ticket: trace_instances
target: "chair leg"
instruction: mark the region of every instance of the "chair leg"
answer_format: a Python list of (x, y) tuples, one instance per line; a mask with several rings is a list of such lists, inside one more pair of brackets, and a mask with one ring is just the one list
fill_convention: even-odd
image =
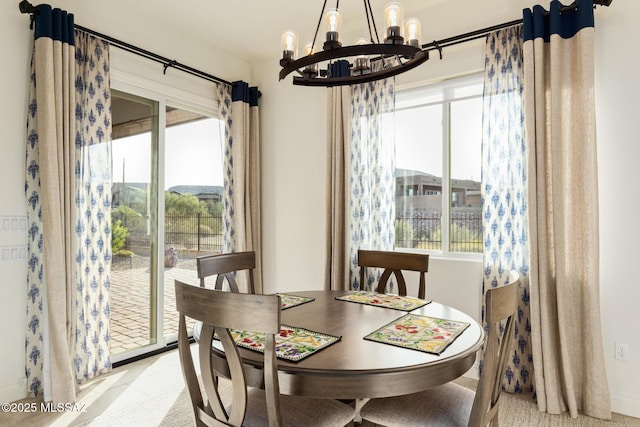
[(359, 398), (355, 400), (355, 412), (354, 423), (358, 423), (355, 425), (362, 425), (362, 419), (360, 413), (361, 408), (371, 399), (365, 398)]

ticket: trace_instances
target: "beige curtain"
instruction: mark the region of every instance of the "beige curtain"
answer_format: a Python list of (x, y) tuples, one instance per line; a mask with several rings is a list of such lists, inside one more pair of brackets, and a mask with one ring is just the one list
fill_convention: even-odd
[[(262, 293), (261, 218), (260, 147), (258, 101), (261, 95), (257, 87), (249, 87), (247, 82), (237, 81), (232, 84), (231, 93), (231, 123), (229, 138), (225, 144), (225, 224), (225, 251), (230, 252), (255, 251), (256, 257), (256, 267), (254, 275), (256, 293)], [(245, 276), (238, 276), (239, 287), (246, 289)]]
[(109, 293), (111, 249), (110, 221), (111, 189), (111, 117), (109, 79), (109, 44), (83, 32), (74, 32), (73, 15), (47, 5), (39, 5), (35, 14), (35, 39), (32, 60), (27, 127), (25, 193), (27, 201), (28, 237), (27, 296), (26, 310), (27, 318), (25, 369), (28, 396), (37, 396), (56, 403), (70, 403), (76, 400), (76, 384), (111, 370), (109, 327)]
[(327, 197), (326, 258), (325, 285), (326, 289), (349, 289), (347, 266), (347, 220), (346, 216), (348, 200), (348, 171), (347, 167), (349, 148), (351, 98), (351, 88), (347, 86), (328, 88), (327, 101)]
[(38, 112), (37, 121), (39, 148), (40, 192), (42, 216), (43, 245), (44, 297), (43, 313), (46, 326), (43, 331), (43, 381), (45, 401), (62, 402), (74, 402), (76, 398), (75, 377), (73, 372), (74, 334), (76, 325), (75, 310), (75, 268), (72, 255), (78, 250), (73, 226), (77, 218), (73, 200), (76, 190), (75, 186), (74, 166), (76, 162), (74, 146), (75, 117), (71, 109), (75, 106), (74, 91), (75, 70), (74, 66), (75, 46), (47, 37), (38, 37), (35, 42), (33, 62), (37, 79), (36, 94)]
[[(582, 409), (586, 415), (606, 419), (611, 417), (609, 391), (604, 362), (600, 315), (599, 288), (598, 191), (594, 102), (594, 45), (593, 6), (590, 0), (578, 0), (576, 11), (560, 14), (559, 2), (554, 2), (547, 17), (540, 6), (524, 13), (525, 117), (528, 152), (531, 269), (530, 274), (533, 359), (536, 391), (539, 410), (555, 414), (567, 411), (575, 418)], [(549, 28), (561, 32), (549, 34)], [(570, 28), (570, 24), (579, 24), (577, 28)]]

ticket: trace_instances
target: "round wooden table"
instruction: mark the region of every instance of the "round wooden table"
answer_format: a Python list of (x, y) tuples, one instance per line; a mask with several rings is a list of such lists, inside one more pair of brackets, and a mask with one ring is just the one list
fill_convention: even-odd
[[(304, 328), (319, 332), (343, 337), (340, 341), (298, 362), (278, 361), (280, 393), (321, 398), (346, 399), (375, 398), (408, 394), (446, 383), (459, 377), (472, 367), (484, 338), (484, 333), (480, 324), (466, 314), (450, 307), (434, 302), (415, 310), (410, 313), (467, 322), (471, 325), (439, 355), (394, 346), (367, 340), (363, 337), (407, 313), (403, 311), (338, 300), (336, 298), (350, 291), (301, 291), (287, 294), (314, 298), (314, 301), (282, 310), (282, 324)], [(258, 367), (263, 363), (261, 354), (240, 348), (242, 357), (248, 365)]]

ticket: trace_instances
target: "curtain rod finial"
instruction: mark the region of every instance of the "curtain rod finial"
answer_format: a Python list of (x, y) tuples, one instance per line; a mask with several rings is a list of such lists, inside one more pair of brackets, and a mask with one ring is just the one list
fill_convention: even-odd
[(21, 13), (27, 13), (32, 14), (36, 12), (36, 8), (30, 3), (26, 0), (22, 0), (19, 4), (19, 9)]

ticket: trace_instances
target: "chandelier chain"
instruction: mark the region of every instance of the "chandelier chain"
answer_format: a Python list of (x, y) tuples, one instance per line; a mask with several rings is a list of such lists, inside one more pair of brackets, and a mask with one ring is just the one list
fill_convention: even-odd
[(320, 14), (317, 26), (312, 43), (311, 48), (313, 52), (315, 45), (315, 44), (319, 30), (319, 29), (321, 25), (327, 2), (327, 0), (324, 0), (323, 6)]
[[(370, 37), (372, 43), (380, 43), (377, 29), (371, 5), (369, 0), (364, 0), (365, 6), (365, 12), (367, 17), (367, 21)], [(373, 35), (372, 33), (372, 23), (373, 24)], [(375, 33), (375, 39), (372, 37)], [(371, 19), (371, 23), (369, 22)]]

